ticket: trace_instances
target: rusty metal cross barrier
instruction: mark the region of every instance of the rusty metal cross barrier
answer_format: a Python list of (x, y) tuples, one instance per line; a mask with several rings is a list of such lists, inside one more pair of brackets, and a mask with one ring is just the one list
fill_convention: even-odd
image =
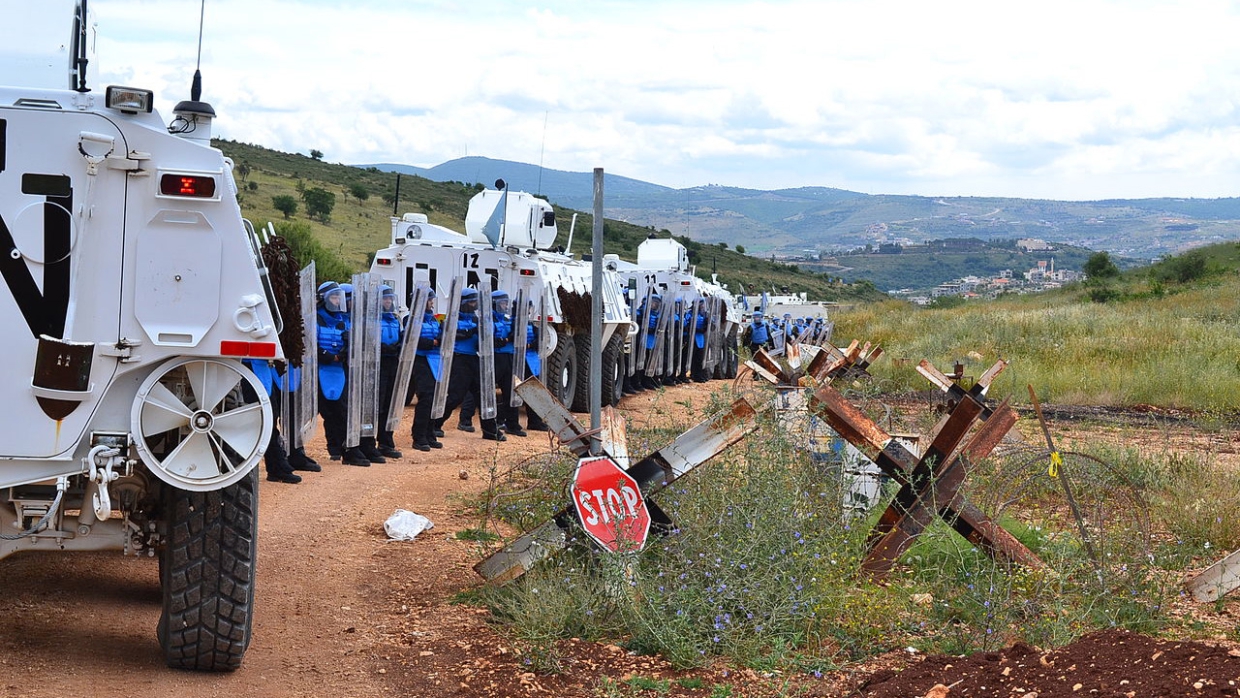
[[(967, 476), (967, 462), (984, 458), (1001, 442), (1018, 418), (1006, 401), (991, 411), (983, 402), (985, 390), (1006, 364), (1000, 361), (968, 392), (948, 380), (946, 385), (931, 378), (942, 390), (959, 390), (960, 399), (952, 410), (936, 425), (929, 447), (919, 456), (888, 434), (829, 385), (822, 386), (811, 396), (809, 408), (823, 418), (839, 435), (861, 451), (900, 486), (900, 490), (874, 526), (868, 540), (869, 549), (861, 569), (875, 577), (885, 576), (914, 541), (936, 518), (940, 518), (970, 542), (996, 558), (1032, 567), (1044, 566), (1039, 558), (966, 499), (960, 490)], [(984, 420), (971, 437), (969, 432), (980, 418)]]
[(785, 368), (764, 349), (760, 349), (746, 365), (760, 377), (776, 386), (799, 386), (802, 377), (808, 377), (816, 384), (841, 376), (857, 377), (868, 376), (868, 367), (881, 356), (883, 351), (880, 347), (854, 340), (845, 350), (829, 344), (816, 353), (807, 366), (802, 371), (799, 361)]

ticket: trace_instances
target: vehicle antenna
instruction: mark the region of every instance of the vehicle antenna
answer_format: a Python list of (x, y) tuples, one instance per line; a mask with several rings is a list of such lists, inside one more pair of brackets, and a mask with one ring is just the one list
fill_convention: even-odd
[(196, 66), (191, 88), (191, 100), (196, 102), (200, 101), (202, 88), (200, 67), (201, 63), (201, 56), (203, 31), (205, 20), (205, 0), (201, 0), (200, 7), (200, 21), (198, 47)]

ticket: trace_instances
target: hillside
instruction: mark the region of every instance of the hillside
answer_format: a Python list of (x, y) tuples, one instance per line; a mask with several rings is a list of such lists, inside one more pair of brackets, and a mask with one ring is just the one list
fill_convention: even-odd
[[(368, 268), (370, 255), (390, 242), (390, 219), (394, 212), (425, 212), (432, 223), (462, 231), (469, 200), (480, 187), (472, 183), (436, 182), (417, 175), (399, 177), (399, 203), (396, 203), (397, 175), (391, 172), (324, 162), (303, 155), (284, 153), (249, 144), (220, 140), (213, 143), (237, 164), (242, 213), (259, 227), (286, 219), (274, 204), (273, 197), (292, 196), (300, 203), (291, 219), (309, 227), (314, 238), (328, 251), (340, 257), (348, 268), (357, 271)], [(807, 294), (813, 300), (862, 300), (882, 297), (870, 283), (848, 284), (828, 274), (803, 271), (794, 266), (742, 254), (721, 243), (709, 244), (692, 237), (676, 236), (685, 245), (700, 277), (709, 279), (713, 270), (732, 291), (762, 289)], [(610, 219), (604, 222), (604, 252), (635, 262), (638, 245), (650, 235), (670, 236), (671, 232)], [(564, 207), (552, 196), (551, 203), (556, 206), (560, 232), (558, 245), (568, 245), (572, 228), (571, 252), (581, 254), (589, 251), (593, 220), (591, 214)], [(335, 195), (335, 204), (327, 221), (308, 218), (301, 194), (303, 190), (321, 188)]]
[[(918, 244), (942, 238), (1016, 239), (1028, 237), (1130, 257), (1150, 259), (1215, 242), (1240, 239), (1240, 198), (1110, 200), (1082, 202), (985, 197), (938, 197), (866, 194), (824, 187), (807, 187), (770, 191), (711, 185), (677, 190), (608, 173), (605, 182), (608, 217), (689, 236), (704, 243), (743, 244), (750, 253), (800, 256), (806, 249), (827, 254), (891, 242)], [(426, 169), (384, 164), (376, 169), (408, 169), (432, 179), (491, 183), (499, 176), (527, 191), (539, 191), (565, 206), (589, 209), (593, 174), (558, 171), (520, 163), (471, 156)]]

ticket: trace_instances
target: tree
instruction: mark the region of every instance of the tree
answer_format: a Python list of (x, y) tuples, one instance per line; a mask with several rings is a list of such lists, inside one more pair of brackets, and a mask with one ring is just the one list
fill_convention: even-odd
[(363, 184), (357, 183), (351, 185), (348, 189), (349, 193), (356, 199), (361, 202), (365, 202), (370, 196), (370, 190)]
[(1104, 251), (1098, 252), (1090, 256), (1083, 266), (1083, 271), (1088, 277), (1098, 279), (1115, 277), (1119, 275), (1119, 269), (1110, 258), (1108, 253)]
[(737, 244), (735, 247), (736, 252), (740, 253), (741, 254), (745, 254), (745, 248), (742, 244)]
[(335, 204), (335, 194), (319, 187), (313, 187), (305, 190), (302, 194), (302, 198), (306, 206), (307, 215), (312, 218), (317, 218), (325, 223), (329, 220)]
[(324, 156), (323, 152), (316, 149), (310, 149), (310, 157), (314, 160), (321, 161)]
[(291, 218), (297, 211), (298, 207), (298, 203), (295, 197), (287, 195), (272, 196), (272, 202), (274, 207), (283, 214), (286, 220)]

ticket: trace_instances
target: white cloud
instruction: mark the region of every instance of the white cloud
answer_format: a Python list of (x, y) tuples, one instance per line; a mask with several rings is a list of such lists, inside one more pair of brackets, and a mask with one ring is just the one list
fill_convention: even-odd
[[(324, 150), (328, 161), (434, 164), (466, 154), (543, 163), (550, 168), (587, 171), (599, 165), (614, 173), (682, 188), (712, 182), (759, 188), (823, 185), (880, 193), (1040, 196), (1051, 198), (1235, 195), (1240, 192), (1235, 129), (1240, 73), (1230, 46), (1240, 26), (1235, 4), (1224, 0), (1051, 0), (1037, 3), (866, 1), (545, 0), (537, 5), (490, 0), (374, 1), (213, 0), (207, 4), (203, 51), (204, 97), (219, 111), (217, 134), (286, 151)], [(101, 31), (100, 69), (115, 82), (156, 88), (161, 111), (187, 96), (197, 48), (199, 3), (186, 0), (94, 0)]]

